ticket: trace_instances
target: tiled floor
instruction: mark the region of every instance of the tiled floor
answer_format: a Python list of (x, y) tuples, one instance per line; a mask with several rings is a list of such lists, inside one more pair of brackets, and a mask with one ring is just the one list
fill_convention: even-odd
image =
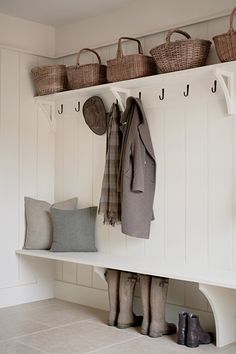
[(172, 354), (199, 353), (216, 354), (220, 353), (229, 354), (236, 354), (236, 345), (219, 350), (213, 345), (202, 346), (196, 349), (190, 349), (184, 346), (177, 345), (175, 336), (167, 336), (155, 339), (139, 334), (139, 329), (132, 328), (124, 330), (120, 330), (106, 325), (107, 313), (102, 311), (54, 299), (3, 309), (0, 310), (0, 354), (83, 354), (87, 353), (100, 354)]

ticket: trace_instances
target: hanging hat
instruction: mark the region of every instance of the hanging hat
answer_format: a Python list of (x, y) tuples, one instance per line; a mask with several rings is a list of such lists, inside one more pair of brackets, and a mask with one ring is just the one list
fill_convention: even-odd
[(85, 121), (90, 128), (95, 134), (99, 135), (103, 135), (106, 131), (107, 126), (106, 113), (105, 107), (103, 102), (101, 98), (97, 96), (93, 96), (86, 100), (86, 101), (83, 106), (83, 113)]

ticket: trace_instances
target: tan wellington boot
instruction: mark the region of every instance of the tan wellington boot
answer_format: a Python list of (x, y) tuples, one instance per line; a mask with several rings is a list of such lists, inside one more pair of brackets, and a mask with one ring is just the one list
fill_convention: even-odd
[(169, 281), (166, 278), (152, 277), (151, 286), (150, 300), (151, 308), (151, 322), (149, 332), (149, 336), (154, 337), (159, 337), (166, 334), (172, 334), (176, 332), (176, 328), (175, 324), (170, 324), (165, 321), (165, 308), (167, 296), (168, 286)]
[(108, 284), (108, 293), (110, 309), (108, 323), (109, 326), (116, 326), (119, 310), (119, 289), (120, 275), (120, 271), (118, 270), (107, 269), (105, 277)]
[(133, 301), (135, 286), (137, 279), (137, 275), (133, 273), (127, 272), (123, 272), (122, 270), (120, 277), (119, 300), (120, 307), (119, 305), (120, 312), (119, 313), (117, 327), (121, 329), (127, 328), (133, 326), (138, 326), (140, 325), (142, 321), (142, 317), (140, 317), (136, 316), (133, 312)]
[(140, 286), (140, 291), (141, 299), (143, 314), (143, 319), (141, 329), (141, 334), (146, 335), (148, 335), (150, 322), (150, 292), (151, 280), (151, 276), (147, 275), (139, 274)]

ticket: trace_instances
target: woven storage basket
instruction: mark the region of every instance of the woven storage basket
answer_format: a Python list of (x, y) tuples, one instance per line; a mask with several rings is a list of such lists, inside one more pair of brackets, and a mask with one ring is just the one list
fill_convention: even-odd
[[(151, 55), (153, 56), (156, 62), (159, 72), (164, 73), (193, 68), (205, 65), (206, 60), (210, 50), (211, 42), (207, 40), (196, 39), (192, 39), (188, 33), (183, 31), (179, 29), (173, 29), (168, 32), (166, 39), (166, 43), (158, 46), (150, 50)], [(183, 35), (188, 39), (172, 42), (170, 41), (171, 37), (174, 33), (178, 33)]]
[[(107, 82), (106, 73), (106, 66), (101, 64), (101, 59), (97, 52), (93, 50), (88, 48), (83, 48), (85, 49), (80, 50), (77, 57), (77, 66), (71, 66), (67, 67), (67, 74), (69, 86), (70, 89), (75, 89), (103, 84)], [(98, 63), (93, 63), (89, 64), (81, 65), (79, 63), (80, 56), (82, 52), (91, 52), (96, 55), (97, 59), (98, 59)]]
[[(121, 37), (118, 42), (118, 47), (117, 52), (116, 59), (109, 60), (107, 63), (107, 76), (108, 82), (114, 82), (119, 81), (141, 77), (156, 74), (157, 72), (155, 63), (152, 57), (143, 55), (142, 47), (140, 41), (136, 39), (127, 37)], [(122, 45), (121, 41), (124, 39), (127, 40), (136, 41), (138, 44), (138, 54), (133, 54), (124, 56), (122, 49)]]
[(53, 65), (51, 66), (40, 66), (33, 68), (32, 68), (31, 72), (34, 82), (37, 94), (39, 95), (43, 95), (50, 94), (63, 91), (67, 89), (67, 82), (66, 69), (65, 65)]
[(218, 35), (213, 37), (213, 39), (216, 49), (217, 54), (221, 62), (231, 61), (236, 60), (236, 33), (233, 27), (233, 18), (236, 11), (236, 7), (235, 7), (232, 12), (230, 18), (230, 27), (228, 32), (223, 34)]

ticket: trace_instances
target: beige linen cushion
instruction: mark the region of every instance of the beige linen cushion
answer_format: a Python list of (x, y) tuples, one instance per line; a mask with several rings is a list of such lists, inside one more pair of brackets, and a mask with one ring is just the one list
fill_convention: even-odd
[(50, 249), (52, 242), (52, 223), (50, 209), (55, 208), (63, 210), (75, 210), (77, 207), (77, 198), (73, 198), (68, 200), (56, 203), (52, 205), (47, 202), (30, 198), (25, 196), (25, 207), (26, 227), (26, 231), (24, 249)]

